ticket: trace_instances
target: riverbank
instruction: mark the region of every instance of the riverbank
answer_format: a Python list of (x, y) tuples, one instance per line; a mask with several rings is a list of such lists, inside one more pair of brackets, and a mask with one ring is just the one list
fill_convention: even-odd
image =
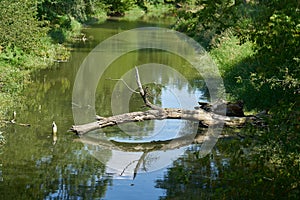
[[(0, 117), (1, 121), (5, 119), (10, 120), (12, 116), (13, 111), (17, 109), (18, 105), (22, 103), (22, 93), (31, 81), (30, 78), (30, 74), (38, 70), (50, 67), (56, 62), (66, 61), (69, 55), (68, 44), (69, 41), (80, 32), (80, 24), (76, 20), (71, 17), (69, 23), (70, 27), (68, 28), (62, 26), (63, 22), (51, 21), (47, 19), (43, 19), (39, 16), (46, 12), (41, 11), (41, 4), (37, 4), (33, 1), (28, 1), (24, 4), (17, 1), (3, 1), (0, 10), (0, 25), (1, 27), (0, 40)], [(52, 34), (56, 30), (63, 32), (64, 41), (56, 41)], [(17, 16), (15, 13), (23, 13)]]
[[(30, 74), (42, 69), (51, 67), (58, 62), (65, 62), (68, 60), (72, 43), (78, 40), (86, 40), (85, 36), (81, 34), (82, 27), (89, 24), (100, 23), (110, 16), (121, 16), (123, 20), (136, 20), (144, 17), (151, 18), (159, 18), (167, 15), (172, 12), (174, 5), (155, 2), (154, 3), (148, 2), (139, 3), (130, 0), (117, 2), (112, 2), (108, 0), (103, 3), (90, 2), (83, 4), (79, 2), (72, 2), (60, 1), (53, 3), (46, 1), (37, 3), (33, 0), (23, 5), (17, 1), (3, 1), (3, 5), (0, 9), (0, 24), (2, 29), (0, 35), (0, 103), (0, 119), (2, 120), (11, 118), (13, 111), (17, 109), (18, 104), (22, 104), (22, 93), (26, 87), (30, 84)], [(15, 16), (15, 12), (23, 14)], [(28, 21), (24, 26), (23, 21)], [(74, 10), (75, 6), (78, 9)]]

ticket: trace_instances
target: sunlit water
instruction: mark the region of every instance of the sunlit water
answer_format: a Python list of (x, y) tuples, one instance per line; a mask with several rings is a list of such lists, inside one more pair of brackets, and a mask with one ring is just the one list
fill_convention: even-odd
[[(4, 129), (7, 142), (1, 149), (0, 162), (0, 189), (1, 199), (158, 199), (166, 194), (166, 190), (157, 187), (157, 180), (162, 179), (168, 167), (172, 166), (172, 162), (184, 154), (189, 145), (171, 150), (147, 152), (145, 164), (138, 169), (137, 174), (134, 173), (137, 163), (143, 152), (135, 152), (116, 149), (75, 141), (79, 138), (67, 130), (74, 124), (72, 112), (72, 93), (74, 80), (78, 69), (87, 55), (98, 43), (111, 36), (128, 29), (145, 26), (166, 26), (162, 24), (155, 24), (140, 22), (126, 22), (108, 21), (106, 23), (86, 28), (84, 32), (88, 40), (79, 42), (75, 45), (69, 62), (55, 65), (50, 70), (43, 70), (32, 76), (33, 84), (26, 90), (22, 105), (17, 111), (17, 122), (30, 124), (30, 127), (11, 125)], [(205, 85), (193, 68), (183, 59), (166, 52), (151, 50), (140, 51), (130, 52), (116, 60), (105, 72), (99, 82), (96, 97), (96, 112), (102, 116), (109, 116), (113, 114), (112, 107), (122, 106), (111, 100), (113, 91), (119, 87), (124, 87), (120, 82), (109, 79), (118, 79), (134, 67), (148, 63), (159, 63), (171, 66), (186, 78), (189, 82), (180, 82), (174, 73), (164, 76), (154, 69), (149, 76), (158, 80), (154, 83), (149, 84), (153, 102), (163, 107), (183, 107), (191, 110), (197, 103), (188, 99), (206, 100), (205, 91)], [(181, 120), (164, 120), (141, 122), (103, 129), (89, 134), (94, 139), (104, 138), (121, 142), (145, 142), (165, 140), (189, 134), (192, 126), (197, 126), (197, 123)], [(129, 111), (145, 110), (142, 100), (138, 94), (133, 94), (128, 107)], [(58, 125), (57, 141), (53, 141), (51, 129), (52, 120)], [(212, 177), (209, 178), (215, 179), (218, 175), (218, 167), (211, 161)], [(179, 102), (179, 98), (186, 99), (186, 103)], [(221, 162), (226, 166), (226, 159)], [(119, 107), (121, 112), (123, 108)]]

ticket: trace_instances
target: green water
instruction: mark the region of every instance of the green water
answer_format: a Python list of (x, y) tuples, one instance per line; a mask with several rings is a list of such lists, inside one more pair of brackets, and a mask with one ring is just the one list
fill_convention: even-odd
[[(106, 139), (132, 143), (150, 141), (161, 141), (190, 134), (199, 125), (195, 122), (180, 120), (173, 120), (149, 121), (133, 123), (118, 127), (111, 127), (90, 133), (84, 142), (77, 141), (79, 137), (68, 131), (74, 123), (72, 110), (77, 106), (72, 100), (73, 85), (77, 73), (84, 60), (96, 45), (108, 38), (123, 31), (138, 27), (153, 26), (167, 27), (162, 23), (130, 22), (108, 21), (103, 24), (88, 27), (83, 30), (88, 40), (75, 43), (69, 62), (58, 64), (47, 70), (42, 70), (32, 76), (32, 83), (21, 100), (23, 105), (17, 109), (17, 122), (30, 124), (30, 127), (14, 125), (9, 125), (2, 130), (7, 142), (0, 150), (0, 199), (161, 199), (192, 199), (211, 198), (216, 189), (224, 190), (231, 185), (238, 185), (230, 182), (230, 177), (224, 181), (223, 177), (226, 170), (230, 169), (229, 160), (234, 159), (231, 152), (241, 152), (238, 140), (220, 140), (210, 155), (200, 159), (198, 153), (202, 145), (186, 145), (173, 149), (165, 149), (143, 151), (135, 150), (127, 145), (118, 148)], [(132, 94), (128, 105), (123, 103), (122, 94), (131, 92), (122, 82), (113, 79), (120, 79), (127, 73), (127, 81), (135, 83), (133, 70), (135, 66), (151, 67), (151, 71), (144, 71), (140, 68), (142, 82), (146, 76), (157, 81), (147, 84), (151, 95), (151, 100), (157, 105), (164, 107), (183, 107), (192, 110), (199, 100), (208, 100), (205, 85), (199, 74), (182, 58), (171, 53), (158, 50), (145, 49), (137, 51), (129, 52), (115, 60), (105, 71), (99, 81), (96, 92), (95, 109), (97, 114), (105, 117), (125, 111), (134, 111), (145, 110), (139, 94)], [(175, 71), (170, 70), (167, 74), (163, 73), (147, 63), (158, 63), (172, 67)], [(57, 141), (54, 142), (51, 125), (54, 120), (58, 126)], [(178, 78), (178, 74), (184, 75), (186, 81)], [(248, 167), (241, 164), (236, 169), (243, 169)], [(247, 187), (247, 181), (244, 181), (240, 188)], [(123, 93), (111, 95), (120, 89)], [(143, 161), (139, 166), (139, 160)]]
[[(123, 163), (124, 173), (116, 172), (108, 170), (110, 164), (106, 163), (115, 152), (122, 156), (122, 152), (109, 150), (75, 141), (78, 137), (67, 131), (74, 124), (72, 110), (72, 93), (74, 81), (78, 70), (85, 58), (95, 46), (108, 37), (129, 29), (148, 26), (157, 26), (166, 27), (166, 25), (157, 23), (109, 21), (103, 24), (87, 27), (84, 31), (88, 40), (84, 42), (80, 41), (75, 44), (69, 62), (56, 64), (50, 69), (40, 71), (32, 76), (33, 83), (25, 92), (21, 107), (17, 109), (17, 122), (30, 124), (30, 127), (14, 125), (8, 125), (4, 130), (7, 143), (1, 148), (0, 163), (0, 199), (7, 199), (123, 199), (127, 198), (136, 199), (157, 199), (165, 194), (165, 190), (155, 187), (157, 178), (162, 178), (164, 170), (171, 164), (171, 160), (158, 167), (153, 166), (150, 170), (141, 170), (133, 181), (131, 166), (126, 168), (130, 160)], [(176, 75), (172, 74), (165, 76), (154, 70), (150, 76), (158, 79), (156, 84), (149, 84), (153, 102), (164, 107), (179, 107), (174, 90), (180, 95), (192, 95), (196, 94), (196, 98), (206, 98), (203, 93), (204, 84), (195, 71), (185, 60), (170, 53), (152, 50), (145, 50), (130, 52), (116, 60), (105, 72), (98, 83), (96, 98), (96, 111), (103, 116), (108, 116), (112, 114), (111, 95), (118, 81), (107, 80), (111, 78), (117, 79), (134, 67), (146, 63), (159, 63), (171, 66), (185, 76), (189, 82), (176, 81)], [(141, 130), (138, 134), (128, 135), (118, 127), (105, 129), (100, 133), (116, 140), (135, 141), (146, 141), (171, 139), (178, 134), (178, 129), (183, 130), (191, 126), (190, 122), (176, 120), (166, 121), (160, 121), (138, 122), (135, 127)], [(134, 94), (131, 98), (129, 107), (129, 111), (145, 110), (139, 95)], [(54, 142), (51, 126), (53, 120), (58, 125), (57, 141)], [(164, 135), (158, 134), (160, 127), (164, 127)], [(181, 149), (176, 155), (181, 155), (185, 149)], [(125, 125), (125, 130), (133, 125)], [(191, 108), (196, 105), (187, 105)], [(179, 134), (189, 134), (185, 132)]]

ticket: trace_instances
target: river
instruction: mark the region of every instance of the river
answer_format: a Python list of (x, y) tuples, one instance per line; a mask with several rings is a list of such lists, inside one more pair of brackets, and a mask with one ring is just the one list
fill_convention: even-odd
[[(72, 97), (74, 90), (74, 82), (77, 74), (85, 59), (98, 44), (110, 37), (127, 30), (140, 27), (167, 27), (165, 23), (129, 22), (110, 20), (102, 24), (86, 27), (83, 32), (88, 40), (79, 41), (74, 45), (69, 62), (56, 64), (49, 69), (41, 70), (32, 76), (32, 83), (21, 100), (22, 104), (17, 110), (17, 122), (30, 124), (30, 127), (14, 125), (8, 125), (5, 129), (7, 143), (1, 148), (0, 161), (0, 199), (143, 199), (176, 198), (181, 199), (184, 191), (196, 199), (210, 196), (208, 191), (214, 184), (222, 170), (228, 167), (228, 159), (216, 146), (210, 155), (205, 157), (200, 163), (197, 153), (202, 145), (187, 145), (173, 149), (150, 151), (134, 151), (124, 148), (116, 148), (109, 140), (121, 142), (132, 143), (168, 140), (192, 133), (199, 125), (195, 122), (176, 120), (147, 121), (128, 124), (118, 127), (111, 127), (89, 133), (89, 139), (93, 142), (78, 141), (78, 137), (68, 131), (74, 123), (74, 107), (78, 106)], [(141, 80), (147, 82), (151, 96), (151, 100), (156, 104), (163, 107), (181, 107), (192, 110), (199, 100), (208, 101), (208, 96), (204, 81), (185, 59), (161, 50), (145, 49), (147, 50), (131, 51), (115, 60), (104, 72), (98, 83), (95, 96), (95, 112), (104, 117), (128, 111), (146, 110), (139, 95), (131, 92), (119, 79), (134, 80), (134, 66), (138, 66), (141, 74)], [(57, 138), (53, 137), (51, 125), (54, 120), (58, 128)], [(148, 63), (160, 63), (155, 70), (147, 71)], [(128, 103), (124, 103), (123, 94), (130, 94)], [(167, 71), (161, 72), (159, 67), (173, 66)], [(186, 171), (179, 163), (185, 163), (190, 171)], [(195, 184), (188, 188), (186, 183), (191, 181)], [(149, 81), (143, 78), (147, 76)]]

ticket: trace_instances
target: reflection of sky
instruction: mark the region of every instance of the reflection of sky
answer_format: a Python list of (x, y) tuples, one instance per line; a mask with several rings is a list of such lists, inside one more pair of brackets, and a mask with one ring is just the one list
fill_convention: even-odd
[[(112, 150), (111, 158), (106, 164), (107, 170), (106, 168), (106, 173), (110, 174), (114, 174), (117, 179), (122, 177), (133, 178), (133, 173), (137, 164), (143, 153), (144, 152), (125, 152), (117, 150)], [(142, 166), (145, 166), (145, 170), (138, 169), (139, 174), (143, 174), (143, 172), (150, 172), (159, 170), (168, 166), (176, 159), (179, 157), (186, 148), (182, 147), (177, 149), (162, 151), (155, 151), (147, 153), (145, 160), (146, 163), (143, 163)]]
[[(116, 150), (111, 150), (111, 155), (107, 157), (107, 152), (103, 151), (93, 155), (100, 160), (108, 159), (105, 162), (106, 168), (106, 172), (110, 174), (114, 174), (113, 186), (107, 188), (105, 199), (158, 199), (159, 196), (164, 196), (164, 191), (155, 187), (155, 180), (163, 176), (163, 171), (169, 166), (179, 157), (183, 154), (188, 146), (170, 150), (150, 151), (146, 156), (143, 163), (139, 166), (138, 173), (134, 181), (132, 180), (136, 166), (143, 155), (142, 148), (140, 152), (131, 152)], [(178, 108), (192, 110), (198, 105), (198, 101), (203, 97), (203, 87), (196, 88), (198, 84), (190, 85), (187, 79), (177, 71), (169, 67), (156, 64), (146, 64), (138, 67), (141, 80), (143, 84), (156, 83), (157, 88), (161, 86), (158, 97), (154, 95), (154, 102), (160, 102), (162, 108)], [(110, 139), (122, 142), (127, 142), (131, 143), (157, 141), (171, 140), (181, 136), (196, 133), (197, 125), (195, 122), (178, 119), (168, 119), (164, 120), (153, 120), (150, 124), (141, 122), (128, 124), (132, 130), (135, 125), (137, 131), (125, 138), (122, 136), (111, 137)], [(116, 96), (112, 95), (112, 105), (120, 105), (112, 107), (114, 113), (126, 113), (131, 96), (123, 82), (119, 82), (114, 89)], [(123, 80), (128, 84), (130, 88), (136, 89), (136, 83), (133, 77), (134, 73), (133, 69), (120, 77)], [(145, 164), (146, 172), (142, 170), (143, 164)], [(146, 126), (150, 126), (150, 129), (145, 129)], [(124, 128), (124, 133), (127, 133)]]
[[(178, 149), (167, 151), (160, 151), (150, 152), (148, 156), (153, 158), (154, 162), (150, 163), (147, 163), (146, 167), (147, 169), (146, 173), (142, 173), (143, 171), (139, 170), (139, 172), (134, 180), (132, 180), (134, 168), (137, 164), (132, 161), (138, 160), (142, 153), (129, 153), (127, 157), (125, 152), (113, 151), (112, 159), (106, 163), (107, 168), (105, 172), (112, 173), (116, 173), (117, 176), (113, 178), (115, 178), (113, 187), (108, 187), (105, 198), (106, 199), (158, 199), (159, 196), (164, 196), (164, 190), (155, 187), (156, 184), (155, 181), (163, 178), (163, 172), (165, 168), (171, 165), (173, 161), (177, 159), (182, 154), (186, 147)], [(127, 167), (124, 173), (123, 178), (118, 176), (127, 165)], [(128, 166), (129, 163), (134, 163), (132, 164)]]
[[(129, 142), (141, 142), (162, 140), (166, 140), (175, 138), (183, 135), (190, 134), (192, 130), (189, 128), (193, 122), (185, 120), (177, 119), (167, 119), (163, 120), (154, 120), (154, 128), (147, 133), (147, 136), (145, 136), (140, 140), (134, 137), (126, 138), (128, 139), (116, 137), (110, 138), (118, 141)], [(203, 96), (203, 92), (199, 89), (195, 89), (194, 93), (192, 94), (188, 84), (182, 84), (180, 90), (177, 85), (173, 82), (174, 78), (170, 78), (170, 79), (167, 85), (163, 87), (159, 98), (161, 99), (161, 107), (166, 108), (179, 108), (193, 110), (198, 104), (198, 99)]]
[[(193, 110), (195, 106), (197, 106), (198, 99), (203, 96), (203, 92), (196, 88), (191, 90), (191, 86), (186, 81), (179, 77), (170, 75), (168, 81), (163, 84), (159, 80), (158, 82), (163, 85), (159, 98), (161, 103), (161, 107), (166, 108), (177, 108)], [(133, 143), (142, 142), (159, 141), (170, 140), (185, 135), (195, 133), (197, 126), (195, 126), (195, 122), (178, 119), (167, 119), (165, 120), (154, 120), (154, 128), (148, 131), (147, 136), (142, 136), (126, 138), (114, 137), (110, 139), (122, 142), (128, 142)], [(112, 150), (112, 154), (108, 162), (106, 162), (107, 172), (115, 174), (118, 177), (126, 167), (125, 171), (122, 175), (122, 177), (132, 178), (134, 169), (143, 152), (125, 152), (114, 150)], [(146, 160), (152, 160), (150, 164), (147, 162), (147, 167), (149, 172), (155, 171), (168, 166), (175, 160), (185, 152), (186, 146), (181, 148), (171, 150), (150, 152), (146, 155), (149, 156)], [(159, 77), (160, 73), (156, 72), (158, 76)], [(146, 187), (148, 188), (153, 189), (152, 187)]]
[(124, 180), (116, 179), (113, 182), (113, 186), (109, 186), (106, 191), (106, 195), (105, 195), (104, 199), (123, 199), (138, 200), (142, 199), (146, 200), (151, 199), (159, 199), (159, 196), (164, 196), (165, 194), (165, 190), (158, 188), (155, 187), (155, 181), (158, 179), (162, 179), (163, 177), (163, 170), (153, 172), (145, 173), (137, 176), (135, 180), (123, 179)]
[[(106, 167), (106, 173), (113, 175), (113, 186), (108, 186), (104, 199), (157, 199), (161, 196), (165, 196), (165, 190), (160, 189), (155, 187), (157, 179), (162, 179), (165, 171), (167, 167), (171, 166), (174, 161), (183, 155), (188, 146), (177, 148), (176, 149), (155, 151), (148, 152), (144, 160), (145, 162), (140, 165), (136, 178), (133, 181), (134, 171), (138, 162), (143, 155), (142, 149), (140, 152), (131, 152), (109, 149), (111, 155), (107, 156), (107, 151), (96, 151), (91, 154), (101, 161), (105, 163)], [(156, 64), (150, 67), (139, 68), (141, 79), (144, 84), (154, 83), (154, 79), (157, 87), (162, 86), (158, 96), (154, 96), (154, 102), (160, 102), (162, 108), (178, 108), (192, 110), (198, 105), (198, 101), (205, 96), (201, 84), (190, 85), (188, 81), (178, 72), (172, 69), (160, 68)], [(110, 137), (109, 139), (118, 141), (131, 143), (157, 141), (171, 140), (186, 135), (196, 133), (198, 125), (194, 122), (186, 120), (176, 119), (167, 119), (163, 120), (153, 120), (151, 123), (147, 122), (131, 123), (127, 124), (131, 129), (135, 130), (133, 126), (137, 127), (135, 132), (128, 134), (128, 137), (120, 136)], [(112, 105), (120, 105), (113, 107), (117, 109), (116, 113), (123, 113), (130, 112), (125, 110), (127, 104), (130, 100), (131, 94), (121, 81), (114, 90), (119, 92), (120, 95), (112, 99)], [(136, 89), (136, 83), (132, 78), (133, 72), (131, 71), (121, 77), (128, 83), (130, 87)], [(143, 165), (145, 165), (146, 171), (143, 171)], [(195, 88), (195, 85), (199, 85), (199, 88)], [(125, 131), (123, 129), (124, 133), (130, 133)], [(99, 148), (105, 148), (100, 146)]]
[(164, 88), (163, 88), (161, 96), (162, 106), (162, 107), (169, 108), (174, 108), (193, 109), (197, 104), (197, 98), (195, 95), (188, 92), (188, 85), (186, 84), (180, 89), (173, 85), (169, 85)]
[[(137, 138), (131, 137), (130, 139), (117, 137), (109, 139), (125, 142), (142, 142), (170, 140), (181, 136), (190, 134), (195, 132), (195, 122), (178, 119), (168, 119), (164, 120), (154, 120), (154, 128), (149, 131), (147, 136)], [(165, 108), (180, 108), (193, 110), (197, 103), (199, 96), (192, 94), (188, 84), (182, 84), (180, 90), (178, 86), (171, 80), (175, 80), (170, 78), (168, 84), (163, 87), (160, 96), (161, 106)], [(132, 178), (134, 170), (138, 161), (144, 152), (125, 152), (114, 150), (112, 150), (112, 154), (110, 158), (106, 163), (107, 168), (106, 172), (115, 174), (117, 178), (122, 173), (123, 178)], [(159, 170), (168, 166), (175, 160), (184, 153), (186, 147), (176, 149), (163, 151), (148, 152), (146, 161), (151, 160), (151, 163), (147, 163), (146, 167), (148, 172)], [(116, 181), (121, 184), (120, 188), (125, 187), (123, 184), (128, 184), (128, 181), (120, 180)], [(146, 187), (150, 190), (153, 190), (153, 187)], [(197, 94), (203, 95), (203, 93), (199, 91)], [(142, 172), (141, 177), (145, 176)], [(126, 167), (126, 171), (122, 172)]]

